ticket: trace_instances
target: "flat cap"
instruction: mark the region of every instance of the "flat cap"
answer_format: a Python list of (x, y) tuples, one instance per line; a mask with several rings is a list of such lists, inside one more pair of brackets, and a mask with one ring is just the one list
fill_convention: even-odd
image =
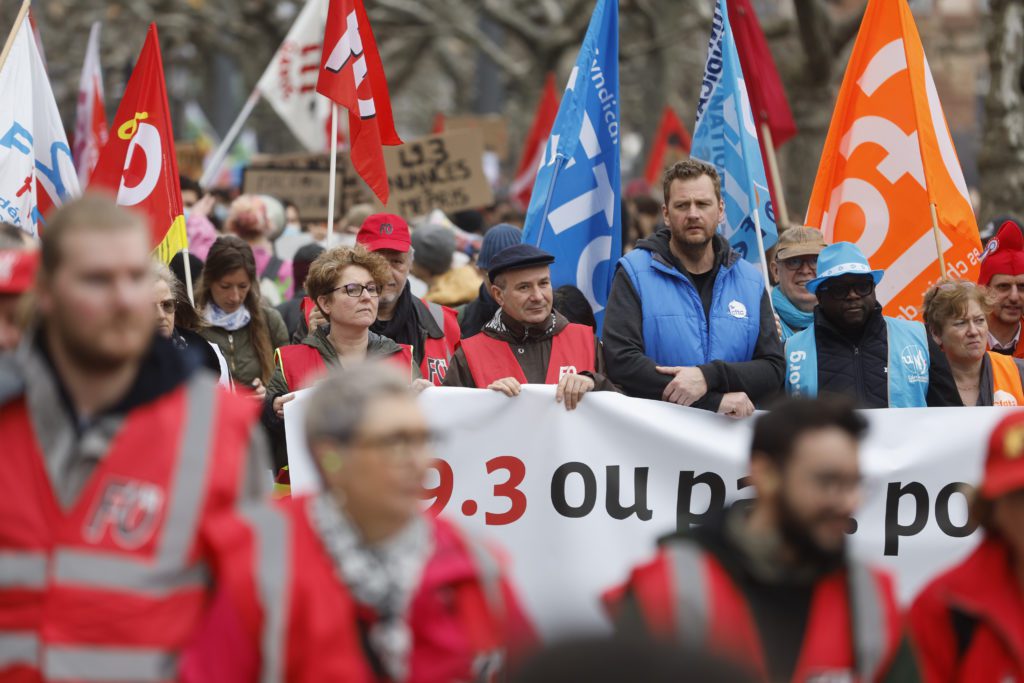
[(491, 258), (487, 277), (493, 282), (496, 277), (502, 273), (514, 270), (550, 264), (555, 261), (555, 257), (551, 254), (530, 244), (518, 244), (507, 247)]

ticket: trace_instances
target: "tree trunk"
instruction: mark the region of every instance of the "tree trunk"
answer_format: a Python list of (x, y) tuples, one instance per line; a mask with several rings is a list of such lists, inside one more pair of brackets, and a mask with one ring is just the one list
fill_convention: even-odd
[(1010, 214), (1020, 219), (1024, 213), (1024, 2), (1020, 0), (990, 0), (990, 28), (987, 44), (989, 63), (989, 87), (985, 102), (985, 123), (982, 146), (978, 161), (981, 178), (981, 223), (999, 215)]

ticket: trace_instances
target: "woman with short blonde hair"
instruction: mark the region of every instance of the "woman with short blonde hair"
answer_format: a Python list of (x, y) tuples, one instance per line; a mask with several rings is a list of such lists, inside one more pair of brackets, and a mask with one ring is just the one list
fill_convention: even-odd
[(988, 350), (988, 336), (987, 315), (991, 307), (984, 290), (972, 282), (960, 280), (941, 280), (928, 290), (924, 299), (924, 319), (928, 332), (947, 358), (963, 406), (1024, 406), (1024, 363), (1010, 356)]

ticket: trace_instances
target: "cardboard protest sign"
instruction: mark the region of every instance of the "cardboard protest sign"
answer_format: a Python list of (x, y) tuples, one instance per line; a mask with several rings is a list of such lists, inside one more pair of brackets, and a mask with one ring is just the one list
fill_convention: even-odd
[[(326, 221), (328, 216), (329, 155), (300, 154), (257, 157), (243, 174), (243, 191), (247, 193), (267, 194), (294, 202), (303, 220)], [(369, 200), (366, 186), (356, 174), (347, 155), (338, 154), (335, 218), (340, 218), (350, 206)]]
[(506, 121), (500, 114), (471, 115), (446, 117), (443, 129), (448, 132), (470, 129), (480, 129), (483, 135), (484, 148), (497, 154), (502, 161), (507, 160), (510, 152), (508, 129)]
[(484, 173), (482, 162), (484, 149), (481, 129), (467, 129), (417, 139), (396, 147), (387, 147), (384, 151), (390, 186), (390, 197), (386, 207), (387, 211), (408, 218), (423, 216), (438, 208), (447, 214), (461, 210), (490, 205), (493, 201), (493, 193)]

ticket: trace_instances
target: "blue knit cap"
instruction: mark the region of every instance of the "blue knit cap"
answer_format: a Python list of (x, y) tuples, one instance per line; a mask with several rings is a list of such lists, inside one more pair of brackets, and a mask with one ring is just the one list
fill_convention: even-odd
[(477, 265), (484, 270), (488, 270), (491, 264), (491, 260), (500, 252), (506, 248), (522, 243), (522, 229), (506, 223), (500, 223), (489, 229), (485, 234), (477, 261)]

